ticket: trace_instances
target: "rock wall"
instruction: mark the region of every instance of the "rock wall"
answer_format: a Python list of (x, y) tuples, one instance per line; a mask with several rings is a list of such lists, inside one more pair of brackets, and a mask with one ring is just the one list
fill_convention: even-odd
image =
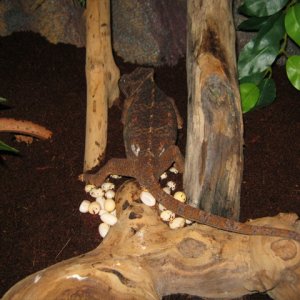
[[(115, 52), (126, 61), (143, 65), (151, 65), (158, 66), (166, 63), (170, 65), (176, 64), (179, 58), (184, 56), (186, 51), (186, 0), (111, 0), (112, 14), (113, 47)], [(0, 36), (5, 36), (17, 31), (29, 31), (38, 32), (52, 43), (67, 43), (81, 47), (85, 47), (85, 33), (84, 10), (76, 0), (0, 0)], [(237, 45), (239, 50), (251, 37), (251, 33), (237, 32)], [(234, 5), (234, 15), (237, 24), (244, 18), (236, 13), (236, 9), (242, 0), (233, 1)], [(299, 48), (292, 45), (288, 48), (290, 53), (299, 53)]]
[(68, 43), (81, 47), (85, 45), (85, 31), (84, 20), (82, 17), (84, 10), (77, 4), (76, 0), (0, 0), (0, 35), (5, 36), (17, 31), (30, 31), (37, 32), (48, 39), (52, 43)]

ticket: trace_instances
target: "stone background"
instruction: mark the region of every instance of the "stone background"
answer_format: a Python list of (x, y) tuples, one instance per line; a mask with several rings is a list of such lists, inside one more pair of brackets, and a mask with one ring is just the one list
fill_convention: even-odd
[[(186, 44), (186, 0), (111, 0), (112, 14), (113, 44), (114, 52), (125, 61), (139, 64), (157, 66), (166, 64), (175, 65), (180, 57), (185, 56)], [(6, 36), (17, 31), (31, 31), (39, 33), (53, 43), (62, 43), (71, 44), (81, 47), (85, 47), (85, 36), (84, 9), (78, 4), (77, 0), (1, 0), (0, 5), (0, 36)], [(237, 50), (241, 48), (253, 35), (253, 33), (237, 32)], [(234, 14), (236, 25), (244, 18), (236, 13), (236, 9), (243, 0), (235, 0), (234, 5)], [(290, 42), (288, 53), (299, 53), (299, 48)]]

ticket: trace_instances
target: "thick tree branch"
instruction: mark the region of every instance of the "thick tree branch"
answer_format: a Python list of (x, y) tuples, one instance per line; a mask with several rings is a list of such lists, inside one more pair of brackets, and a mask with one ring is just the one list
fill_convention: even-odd
[(84, 171), (87, 171), (100, 164), (104, 157), (107, 143), (107, 110), (119, 96), (118, 79), (119, 81), (119, 70), (115, 64), (112, 53), (111, 40), (110, 11), (110, 0), (87, 0), (86, 19), (86, 69), (87, 91), (86, 137), (85, 142)]
[(242, 146), (243, 142), (243, 127), (239, 93), (236, 76), (235, 39), (235, 31), (232, 18), (231, 1), (215, 0), (190, 0), (186, 2), (188, 7), (187, 54), (188, 111), (188, 122), (184, 182), (184, 186), (191, 205), (222, 216), (238, 220), (239, 214), (240, 192), (243, 164)]

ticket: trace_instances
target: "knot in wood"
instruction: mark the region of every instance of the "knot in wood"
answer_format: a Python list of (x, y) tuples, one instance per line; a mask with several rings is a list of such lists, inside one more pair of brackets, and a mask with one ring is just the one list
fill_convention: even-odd
[(196, 258), (200, 256), (206, 248), (206, 245), (203, 243), (194, 239), (190, 238), (187, 238), (183, 240), (177, 245), (177, 248), (181, 254), (185, 257), (192, 258)]
[(281, 259), (285, 261), (293, 259), (297, 254), (297, 246), (296, 246), (294, 241), (283, 239), (272, 243), (271, 245), (271, 249), (274, 251), (275, 255), (280, 257)]

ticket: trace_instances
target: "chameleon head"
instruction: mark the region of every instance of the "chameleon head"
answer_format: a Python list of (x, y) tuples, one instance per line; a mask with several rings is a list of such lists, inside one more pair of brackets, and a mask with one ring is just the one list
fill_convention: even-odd
[(141, 84), (147, 79), (149, 78), (153, 78), (154, 74), (154, 70), (151, 68), (144, 68), (140, 67), (142, 68), (136, 68), (132, 73), (123, 75), (120, 79), (119, 82), (119, 87), (123, 94), (127, 97), (131, 96), (132, 95), (139, 89)]

